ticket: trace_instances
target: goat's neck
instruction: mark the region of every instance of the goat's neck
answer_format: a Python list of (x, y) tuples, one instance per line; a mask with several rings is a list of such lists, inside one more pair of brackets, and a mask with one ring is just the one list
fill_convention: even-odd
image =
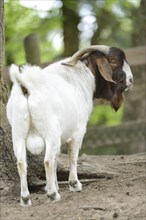
[(74, 86), (74, 87), (77, 91), (81, 98), (81, 102), (83, 102), (83, 104), (89, 113), (90, 111), (91, 113), (93, 102), (93, 97), (95, 89), (95, 80), (94, 76), (91, 72), (90, 70), (83, 62), (79, 61), (77, 65), (73, 67), (67, 67), (70, 68), (70, 71), (62, 71), (61, 70), (60, 75), (62, 75), (64, 79)]
[(80, 97), (80, 99), (82, 103), (89, 113), (92, 109), (93, 101), (93, 97), (95, 89), (95, 79), (92, 73), (88, 67), (83, 62), (79, 61), (78, 62), (74, 67), (70, 67), (62, 65), (63, 60), (53, 64), (45, 68), (44, 71), (49, 72), (53, 74), (57, 74), (64, 78), (64, 79), (74, 87)]

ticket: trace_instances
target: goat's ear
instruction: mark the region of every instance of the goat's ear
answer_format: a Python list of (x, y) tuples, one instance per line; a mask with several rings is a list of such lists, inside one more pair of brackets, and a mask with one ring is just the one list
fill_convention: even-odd
[(112, 70), (110, 65), (108, 61), (105, 57), (100, 57), (102, 58), (96, 58), (96, 63), (98, 67), (99, 71), (104, 79), (107, 81), (111, 82), (116, 84), (116, 83), (112, 78)]

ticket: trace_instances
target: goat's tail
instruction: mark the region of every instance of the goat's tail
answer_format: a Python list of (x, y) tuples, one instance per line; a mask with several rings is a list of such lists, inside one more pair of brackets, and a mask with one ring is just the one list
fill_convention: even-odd
[(24, 95), (27, 96), (29, 95), (29, 92), (25, 84), (24, 80), (21, 75), (19, 71), (18, 65), (17, 67), (15, 64), (12, 64), (9, 71), (10, 73), (10, 78), (13, 83), (18, 83), (20, 86)]
[(10, 78), (13, 83), (17, 83), (22, 84), (23, 82), (22, 83), (22, 78), (20, 74), (18, 66), (17, 66), (14, 64), (12, 64), (9, 71), (10, 73)]
[[(29, 151), (33, 154), (39, 155), (44, 149), (45, 144), (43, 139), (33, 124), (32, 116), (32, 112), (30, 110), (28, 99), (27, 100), (28, 114), (30, 118), (31, 122), (31, 124), (27, 137), (26, 141), (26, 145), (28, 150)], [(30, 91), (32, 87), (32, 83), (29, 83), (29, 80), (22, 76), (25, 74), (21, 74), (19, 71), (19, 67), (14, 64), (12, 64), (9, 71), (10, 73), (10, 77), (11, 81), (15, 84), (18, 84), (21, 89), (24, 96), (28, 97), (30, 93), (29, 91)]]

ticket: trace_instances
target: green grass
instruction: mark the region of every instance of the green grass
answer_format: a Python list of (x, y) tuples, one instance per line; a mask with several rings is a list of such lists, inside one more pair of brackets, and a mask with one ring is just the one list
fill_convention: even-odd
[(96, 125), (96, 124), (99, 125), (103, 125), (112, 126), (116, 125), (121, 124), (123, 115), (123, 107), (118, 110), (118, 112), (115, 112), (110, 106), (106, 105), (98, 105), (93, 108), (93, 111), (90, 117), (89, 122), (89, 126)]

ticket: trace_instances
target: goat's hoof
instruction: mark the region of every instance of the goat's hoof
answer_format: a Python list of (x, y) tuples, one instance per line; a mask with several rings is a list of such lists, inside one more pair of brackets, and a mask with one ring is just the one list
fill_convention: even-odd
[(57, 202), (61, 200), (61, 197), (59, 193), (55, 192), (54, 193), (48, 194), (47, 195), (49, 199), (49, 201), (53, 201)]
[(78, 192), (82, 191), (82, 184), (77, 180), (73, 180), (75, 181), (69, 181), (69, 190), (72, 192)]
[(32, 205), (31, 201), (30, 196), (25, 197), (21, 196), (20, 203), (21, 206), (26, 207), (27, 207)]

